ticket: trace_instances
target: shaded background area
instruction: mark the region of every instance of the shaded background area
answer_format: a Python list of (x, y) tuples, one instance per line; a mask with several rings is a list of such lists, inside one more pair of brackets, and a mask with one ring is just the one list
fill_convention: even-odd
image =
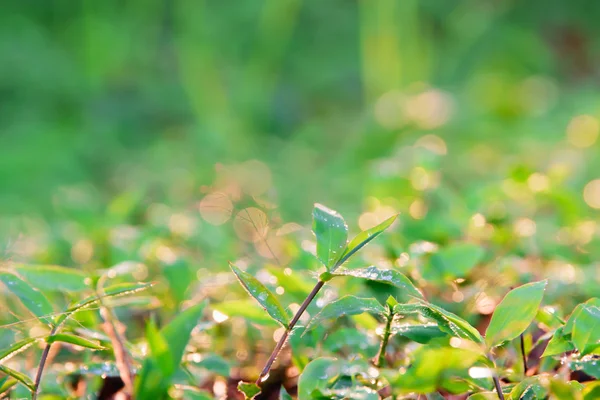
[[(144, 0), (126, 1), (4, 1), (0, 15), (0, 255), (3, 262), (47, 263), (75, 267), (88, 273), (131, 261), (142, 264), (133, 279), (158, 281), (160, 305), (143, 306), (167, 320), (189, 299), (208, 297), (216, 303), (230, 301), (234, 284), (226, 262), (236, 260), (274, 288), (286, 304), (299, 303), (310, 284), (307, 271), (316, 263), (309, 255), (311, 236), (306, 228), (314, 201), (343, 212), (352, 230), (367, 229), (392, 214), (401, 213), (392, 234), (364, 258), (369, 262), (403, 269), (436, 300), (446, 301), (457, 314), (476, 311), (483, 321), (511, 285), (551, 276), (547, 299), (568, 315), (574, 304), (597, 294), (598, 280), (600, 187), (598, 66), (600, 59), (600, 3), (593, 1), (559, 1), (309, 0), (209, 1)], [(461, 240), (485, 249), (485, 256), (462, 290), (428, 262), (429, 254)], [(240, 323), (228, 320), (206, 347), (241, 365), (252, 363), (256, 348), (234, 352), (250, 340), (264, 339), (263, 332), (252, 327), (230, 340)], [(295, 288), (277, 285), (286, 279), (280, 270), (288, 265), (304, 274)], [(136, 321), (136, 312), (122, 311), (121, 320)], [(215, 323), (227, 321), (228, 314), (212, 314)], [(1, 343), (12, 341), (12, 334), (5, 333)], [(3, 323), (18, 321), (12, 314)], [(250, 377), (256, 370), (238, 372)]]

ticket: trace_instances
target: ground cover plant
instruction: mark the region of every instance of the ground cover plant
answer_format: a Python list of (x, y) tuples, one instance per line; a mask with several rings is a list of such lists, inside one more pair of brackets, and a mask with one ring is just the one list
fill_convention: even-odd
[(0, 16), (0, 398), (19, 399), (432, 399), (599, 399), (600, 223), (600, 108), (598, 80), (600, 2), (464, 0), (238, 0), (234, 1), (108, 0), (3, 1)]

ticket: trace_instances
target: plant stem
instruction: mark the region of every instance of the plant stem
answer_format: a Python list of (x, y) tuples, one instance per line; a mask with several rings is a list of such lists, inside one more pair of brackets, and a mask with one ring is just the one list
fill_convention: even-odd
[[(35, 380), (34, 385), (34, 391), (32, 394), (32, 400), (36, 400), (39, 392), (42, 376), (52, 343), (47, 343), (43, 351), (37, 371)], [(49, 335), (50, 336), (55, 335), (59, 326), (53, 326)]]
[(392, 308), (388, 306), (389, 310), (389, 315), (388, 313), (385, 329), (383, 335), (383, 337), (377, 358), (376, 363), (376, 367), (382, 367), (385, 360), (385, 354), (391, 332), (391, 326), (394, 316)]
[(324, 285), (325, 281), (320, 280), (315, 286), (303, 302), (275, 347), (264, 367), (256, 382), (258, 386), (269, 373), (273, 363), (281, 351), (290, 333), (304, 312)]
[[(505, 400), (502, 390), (500, 382), (499, 377), (496, 371), (495, 370), (492, 376), (492, 377), (494, 384), (499, 400)], [(492, 361), (495, 369), (496, 367), (496, 363), (494, 358), (492, 354), (488, 352), (488, 357), (490, 361)]]
[(522, 356), (523, 367), (523, 371), (524, 375), (526, 374), (528, 369), (527, 360), (527, 356), (525, 352), (525, 350), (524, 337), (522, 333), (520, 336), (520, 345)]

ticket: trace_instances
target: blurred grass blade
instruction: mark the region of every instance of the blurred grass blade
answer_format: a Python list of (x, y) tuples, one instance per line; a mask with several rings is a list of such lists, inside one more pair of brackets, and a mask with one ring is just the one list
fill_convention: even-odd
[(572, 336), (572, 341), (581, 354), (584, 355), (588, 354), (592, 348), (594, 348), (600, 344), (600, 308), (595, 306), (587, 305), (581, 309), (574, 321)]
[(443, 248), (438, 252), (433, 254), (430, 259), (423, 272), (423, 277), (428, 280), (441, 282), (466, 277), (474, 267), (481, 262), (485, 255), (484, 249), (480, 246), (470, 243), (455, 243)]
[[(142, 291), (152, 286), (152, 283), (126, 283), (124, 284), (118, 284), (105, 288), (103, 297), (105, 298), (128, 295)], [(95, 304), (100, 300), (98, 296), (91, 296), (77, 303), (60, 315), (59, 315), (55, 321), (55, 325), (59, 326), (64, 323), (67, 319), (75, 313), (90, 306)]]
[(204, 301), (186, 309), (177, 315), (174, 320), (164, 327), (160, 332), (166, 343), (168, 343), (171, 355), (171, 361), (176, 367), (180, 363), (192, 331), (197, 324), (202, 315), (207, 303), (208, 302)]
[(259, 394), (261, 391), (259, 387), (254, 383), (249, 383), (240, 381), (237, 387), (239, 392), (243, 393), (246, 400), (250, 400), (255, 398), (255, 396)]
[(517, 337), (526, 330), (534, 319), (540, 306), (547, 283), (545, 280), (524, 285), (510, 291), (498, 305), (494, 311), (489, 325), (486, 331), (486, 342), (489, 347), (494, 347)]
[(38, 290), (12, 273), (2, 271), (0, 274), (0, 281), (2, 281), (12, 293), (16, 295), (26, 308), (30, 311), (44, 323), (46, 324), (50, 322), (45, 316), (51, 315), (54, 311), (52, 306), (46, 297)]
[(232, 270), (242, 285), (246, 290), (268, 313), (271, 317), (287, 328), (289, 324), (289, 316), (272, 292), (268, 289), (259, 281), (251, 275), (243, 271), (234, 265), (230, 264)]
[(385, 307), (379, 303), (375, 298), (361, 298), (350, 295), (348, 295), (328, 304), (317, 314), (313, 318), (307, 326), (305, 332), (307, 332), (324, 320), (360, 314), (368, 312), (383, 316), (386, 312)]
[(249, 300), (233, 300), (211, 305), (211, 307), (215, 310), (229, 317), (242, 317), (250, 322), (265, 326), (280, 326), (280, 324), (270, 317), (272, 316), (265, 313), (263, 309), (253, 300), (247, 299)]
[(81, 337), (70, 334), (55, 334), (45, 338), (46, 342), (50, 344), (51, 343), (60, 342), (72, 344), (83, 347), (95, 350), (105, 350), (107, 347), (102, 346), (97, 343)]
[(436, 321), (440, 329), (454, 336), (461, 338), (470, 340), (477, 343), (483, 343), (484, 340), (480, 333), (469, 323), (455, 314), (433, 304), (423, 301), (413, 304), (399, 304), (394, 307), (394, 312), (401, 315), (416, 313), (433, 320)]
[(162, 372), (165, 376), (169, 376), (174, 372), (175, 368), (173, 361), (173, 357), (169, 348), (169, 344), (164, 337), (158, 330), (153, 320), (151, 318), (146, 325), (146, 336), (151, 353), (156, 360)]
[(351, 276), (387, 284), (391, 285), (403, 290), (403, 294), (407, 297), (414, 297), (423, 298), (422, 294), (405, 275), (397, 271), (389, 269), (380, 269), (374, 266), (361, 269), (343, 269), (339, 270), (332, 275), (337, 276)]
[(35, 265), (16, 265), (15, 270), (35, 287), (42, 291), (59, 291), (78, 292), (90, 289), (89, 285), (85, 283), (86, 279), (86, 275), (82, 272), (73, 268), (67, 268), (58, 266), (44, 265), (37, 266)]
[(317, 257), (328, 270), (337, 265), (335, 262), (341, 258), (346, 248), (347, 242), (348, 228), (342, 216), (337, 212), (317, 203), (314, 205), (313, 214), (313, 231), (316, 237), (317, 243)]
[(390, 227), (397, 218), (397, 215), (394, 215), (378, 225), (374, 227), (367, 230), (361, 232), (353, 239), (349, 242), (345, 250), (335, 265), (339, 266), (346, 262), (349, 258), (388, 228)]
[(27, 338), (17, 342), (13, 344), (8, 348), (0, 352), (0, 364), (4, 363), (10, 359), (14, 356), (25, 350), (39, 339), (33, 338)]
[(27, 387), (30, 391), (34, 391), (35, 387), (34, 383), (29, 377), (24, 374), (7, 367), (3, 365), (0, 365), (0, 371), (10, 376)]
[(7, 374), (4, 378), (0, 379), (0, 394), (4, 394), (6, 392), (18, 383), (19, 381), (12, 377), (8, 375)]

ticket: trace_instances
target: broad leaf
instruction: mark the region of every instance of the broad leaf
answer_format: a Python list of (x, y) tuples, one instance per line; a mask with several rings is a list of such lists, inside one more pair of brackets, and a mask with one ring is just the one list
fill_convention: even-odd
[(313, 211), (313, 231), (316, 237), (317, 243), (317, 258), (329, 269), (336, 267), (336, 262), (341, 258), (346, 248), (347, 242), (348, 227), (342, 216), (338, 213), (320, 204), (315, 204)]
[(30, 311), (44, 323), (48, 324), (48, 319), (46, 317), (51, 315), (54, 311), (52, 306), (46, 297), (39, 291), (12, 273), (0, 271), (0, 281), (2, 281), (12, 293), (16, 295), (26, 308)]
[(229, 264), (232, 270), (242, 285), (246, 290), (267, 312), (275, 320), (285, 327), (287, 327), (289, 323), (289, 316), (285, 309), (281, 305), (277, 299), (270, 290), (265, 287), (261, 282), (251, 275), (240, 269), (232, 264)]
[(73, 268), (68, 268), (57, 266), (39, 265), (41, 266), (29, 265), (18, 265), (14, 267), (18, 273), (39, 290), (46, 291), (78, 292), (90, 289), (89, 285), (86, 284), (86, 275), (82, 272)]
[(324, 348), (333, 353), (343, 350), (352, 354), (360, 354), (366, 357), (374, 357), (379, 349), (380, 343), (380, 339), (374, 336), (369, 335), (363, 331), (355, 328), (343, 328), (336, 330), (327, 336), (323, 343)]
[(8, 348), (4, 350), (0, 351), (0, 364), (3, 364), (14, 356), (25, 350), (35, 343), (39, 339), (33, 338), (27, 338), (17, 342), (13, 344)]
[(105, 350), (106, 348), (94, 342), (84, 338), (77, 336), (69, 334), (56, 334), (46, 337), (45, 339), (47, 343), (61, 342), (68, 343), (87, 348), (94, 350)]
[(431, 280), (451, 280), (467, 276), (470, 271), (482, 260), (485, 253), (482, 247), (469, 243), (456, 243), (446, 247), (431, 256), (429, 264), (423, 273), (424, 278)]
[(34, 383), (29, 377), (24, 374), (14, 370), (10, 368), (3, 365), (0, 365), (0, 372), (4, 372), (3, 373), (10, 376), (27, 387), (30, 391), (34, 391), (35, 387)]
[(486, 331), (486, 342), (489, 347), (494, 347), (517, 337), (524, 332), (534, 319), (542, 300), (547, 281), (546, 280), (537, 282), (526, 284), (510, 291), (498, 305), (493, 314), (489, 325)]
[(480, 393), (476, 393), (471, 395), (466, 399), (469, 400), (497, 400), (499, 395), (495, 392), (482, 392)]
[(347, 295), (335, 301), (328, 303), (319, 313), (315, 315), (306, 328), (306, 332), (318, 325), (321, 321), (333, 318), (337, 318), (345, 316), (361, 314), (367, 312), (385, 316), (386, 310), (375, 298), (359, 298), (351, 295)]
[(596, 400), (600, 398), (600, 381), (597, 381), (593, 382), (587, 383), (582, 392), (583, 398), (585, 400)]
[(321, 357), (313, 360), (305, 367), (298, 381), (298, 400), (308, 400), (313, 398), (312, 395), (315, 390), (320, 389), (329, 389), (330, 381), (338, 377), (341, 372), (342, 366), (342, 362), (336, 358), (326, 357)]
[(248, 383), (240, 381), (238, 384), (238, 391), (239, 391), (244, 394), (246, 400), (250, 400), (255, 398), (255, 396), (259, 394), (261, 390), (260, 389), (255, 383)]
[(579, 360), (574, 360), (569, 363), (569, 369), (576, 371), (582, 371), (588, 375), (600, 380), (600, 359), (594, 356), (587, 355), (583, 357)]
[(396, 335), (403, 336), (417, 343), (426, 344), (435, 339), (449, 336), (447, 332), (442, 331), (438, 325), (433, 323), (425, 324), (393, 324), (391, 330), (392, 334)]
[(470, 340), (477, 343), (483, 343), (484, 341), (478, 330), (466, 321), (455, 314), (433, 304), (422, 301), (414, 304), (399, 304), (394, 308), (394, 312), (401, 315), (416, 313), (433, 320), (437, 323), (440, 329), (454, 336), (461, 338)]
[(563, 329), (563, 333), (566, 335), (570, 335), (572, 333), (574, 322), (578, 315), (585, 306), (593, 306), (600, 307), (600, 298), (591, 298), (584, 303), (578, 304), (572, 312)]
[(544, 352), (541, 357), (545, 357), (549, 356), (558, 355), (575, 349), (571, 341), (566, 338), (563, 332), (563, 327), (559, 327), (554, 333), (552, 337), (548, 343)]
[(422, 294), (405, 275), (397, 271), (389, 269), (380, 269), (374, 266), (361, 269), (341, 269), (332, 274), (335, 276), (351, 276), (392, 285), (402, 290), (406, 298), (414, 297), (423, 298)]
[(214, 354), (210, 354), (203, 357), (198, 363), (192, 359), (190, 361), (196, 366), (207, 370), (218, 375), (226, 377), (230, 377), (230, 371), (231, 367), (228, 361), (218, 355)]
[[(152, 286), (152, 283), (138, 283), (132, 284), (126, 283), (128, 284), (119, 284), (108, 287), (104, 289), (104, 297), (108, 298), (127, 295), (142, 291)], [(97, 303), (99, 300), (98, 296), (91, 296), (79, 302), (72, 306), (66, 311), (58, 316), (54, 323), (57, 327), (61, 325), (70, 317), (75, 313)]]
[(582, 355), (588, 354), (591, 350), (600, 344), (600, 308), (595, 306), (587, 305), (581, 309), (574, 321), (572, 335), (572, 341), (575, 345)]
[(385, 220), (385, 221), (380, 224), (370, 229), (361, 232), (353, 239), (349, 242), (345, 250), (340, 258), (336, 263), (337, 266), (342, 265), (346, 261), (359, 250), (366, 245), (372, 240), (374, 239), (393, 224), (397, 217), (397, 214)]
[(172, 355), (169, 348), (169, 345), (163, 335), (158, 330), (153, 320), (151, 318), (146, 325), (146, 337), (152, 356), (156, 361), (163, 374), (166, 376), (170, 376), (174, 372), (175, 368)]
[(526, 378), (515, 386), (510, 393), (510, 399), (529, 400), (533, 400), (544, 399), (548, 396), (548, 391), (541, 382), (539, 374), (538, 376)]

